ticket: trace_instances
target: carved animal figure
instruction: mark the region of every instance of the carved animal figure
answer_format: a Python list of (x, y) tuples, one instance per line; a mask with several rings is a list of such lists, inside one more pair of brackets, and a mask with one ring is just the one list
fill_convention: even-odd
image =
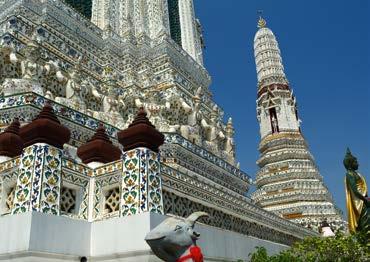
[(167, 262), (175, 262), (179, 261), (186, 262), (203, 262), (203, 256), (199, 247), (196, 246), (196, 241), (201, 235), (194, 230), (195, 223), (199, 218), (210, 216), (204, 212), (195, 212), (185, 219), (183, 218), (176, 218), (172, 217), (165, 220), (150, 232), (149, 232), (145, 238), (146, 241), (156, 256)]

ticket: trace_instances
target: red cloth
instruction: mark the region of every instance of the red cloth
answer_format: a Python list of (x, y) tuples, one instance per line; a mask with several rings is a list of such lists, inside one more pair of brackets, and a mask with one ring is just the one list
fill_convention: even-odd
[(177, 262), (183, 262), (189, 259), (192, 259), (193, 262), (203, 262), (203, 255), (201, 249), (197, 246), (192, 246), (194, 247), (190, 247), (190, 254), (182, 257), (177, 260)]

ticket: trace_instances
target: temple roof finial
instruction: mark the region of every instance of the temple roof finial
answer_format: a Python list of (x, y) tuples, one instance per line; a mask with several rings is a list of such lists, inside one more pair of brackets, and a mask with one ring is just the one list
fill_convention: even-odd
[(148, 120), (147, 114), (144, 108), (140, 108), (133, 122), (129, 126), (128, 128), (117, 133), (118, 139), (120, 143), (123, 147), (124, 151), (128, 151), (140, 147), (145, 147), (150, 149), (155, 152), (159, 152), (159, 148), (164, 142), (164, 135), (156, 129), (154, 125)]
[(259, 16), (259, 18), (257, 26), (258, 28), (262, 28), (266, 27), (266, 23), (265, 19), (263, 19), (262, 15), (263, 11), (262, 10), (258, 10), (257, 12)]
[(82, 145), (77, 149), (77, 154), (80, 158), (84, 164), (88, 164), (92, 162), (107, 163), (119, 160), (121, 156), (121, 150), (117, 146), (113, 145), (112, 141), (110, 140), (102, 123), (99, 123), (98, 127), (95, 133), (89, 141)]

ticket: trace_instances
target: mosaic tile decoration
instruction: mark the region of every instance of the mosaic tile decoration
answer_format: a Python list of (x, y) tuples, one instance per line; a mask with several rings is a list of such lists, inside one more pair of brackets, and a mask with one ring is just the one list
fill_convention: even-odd
[[(49, 101), (58, 117), (62, 117), (89, 129), (96, 130), (100, 122), (99, 120), (65, 106), (55, 102), (56, 101), (46, 99), (46, 98), (35, 93), (27, 92), (28, 93), (23, 93), (0, 97), (0, 110), (8, 109), (12, 108), (13, 109), (23, 106), (30, 105), (37, 108), (41, 109), (44, 105), (45, 101)], [(116, 138), (117, 129), (111, 125), (105, 124), (104, 126), (108, 135), (113, 138)], [(7, 123), (12, 119), (4, 116), (5, 117), (1, 117), (1, 122)], [(29, 121), (33, 119), (23, 119)], [(20, 121), (24, 121), (21, 118)]]
[(14, 205), (12, 213), (15, 214), (30, 211), (38, 211), (55, 215), (59, 215), (59, 201), (61, 178), (61, 168), (62, 150), (43, 143), (38, 143), (25, 148), (21, 156), (21, 160), (17, 182)]
[(2, 163), (0, 163), (0, 173), (7, 172), (7, 171), (15, 168), (19, 168), (18, 167), (20, 163), (20, 157), (16, 157)]
[(163, 213), (163, 205), (160, 175), (159, 155), (146, 148), (137, 148), (124, 153), (123, 158), (122, 186), (121, 199), (121, 216), (126, 216), (148, 211), (158, 213)]
[(96, 181), (95, 180), (93, 193), (92, 195), (93, 199), (92, 215), (92, 219), (95, 220), (97, 219), (100, 213), (101, 207), (101, 201), (103, 192), (102, 191), (102, 181), (100, 180)]
[(47, 145), (44, 148), (44, 163), (42, 173), (42, 189), (40, 207), (38, 211), (45, 213), (51, 213), (49, 214), (59, 215), (60, 211), (59, 204), (60, 193), (61, 187), (61, 167), (62, 153), (63, 151), (57, 148)]
[[(35, 156), (37, 146), (33, 145), (24, 149), (21, 156), (21, 160), (19, 170), (19, 175), (17, 181), (14, 204), (12, 214), (22, 213), (26, 212), (30, 210), (31, 196), (31, 191), (33, 182), (32, 180), (35, 162), (36, 154)], [(39, 183), (36, 180), (35, 189), (36, 191), (39, 187)], [(37, 179), (41, 174), (35, 174)], [(42, 163), (38, 163), (39, 167)]]
[[(29, 93), (18, 94), (0, 97), (0, 109), (2, 112), (0, 119), (0, 123), (4, 123), (9, 124), (9, 121), (14, 118), (15, 115), (20, 115), (20, 122), (26, 122), (30, 121), (36, 116), (38, 111), (32, 112), (30, 111), (30, 107), (41, 109), (47, 99), (34, 93), (29, 92)], [(165, 143), (169, 143), (178, 144), (184, 147), (200, 157), (222, 168), (229, 173), (252, 184), (252, 180), (248, 175), (237, 168), (231, 165), (219, 157), (192, 143), (178, 134), (170, 133), (165, 133)], [(51, 100), (48, 100), (53, 107), (57, 116), (85, 128), (91, 130), (95, 130), (99, 124), (100, 121), (92, 117), (55, 102)], [(108, 124), (104, 124), (107, 133), (113, 141), (116, 141), (116, 134), (120, 130)], [(87, 137), (80, 137), (83, 135), (76, 132), (72, 132), (72, 139), (80, 141), (84, 141), (88, 139)]]
[(149, 150), (148, 153), (148, 181), (147, 185), (148, 199), (148, 211), (155, 213), (163, 214), (163, 206), (162, 187), (162, 183), (160, 173), (160, 155), (154, 152)]
[(5, 210), (7, 205), (6, 206), (6, 202), (8, 197), (7, 193), (7, 189), (9, 189), (17, 179), (18, 175), (18, 170), (9, 170), (6, 172), (1, 172), (0, 175), (0, 215), (10, 214), (11, 210)]

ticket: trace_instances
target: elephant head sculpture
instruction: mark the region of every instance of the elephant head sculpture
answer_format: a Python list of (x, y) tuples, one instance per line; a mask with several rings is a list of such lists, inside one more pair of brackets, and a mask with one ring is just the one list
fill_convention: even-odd
[(210, 216), (204, 212), (196, 212), (185, 218), (176, 218), (172, 217), (165, 220), (146, 235), (145, 240), (151, 248), (155, 255), (165, 261), (170, 262), (174, 262), (178, 261), (181, 257), (189, 253), (191, 248), (195, 249), (196, 244), (196, 240), (199, 238), (200, 234), (194, 231), (194, 227), (195, 223), (199, 218), (204, 217)]

